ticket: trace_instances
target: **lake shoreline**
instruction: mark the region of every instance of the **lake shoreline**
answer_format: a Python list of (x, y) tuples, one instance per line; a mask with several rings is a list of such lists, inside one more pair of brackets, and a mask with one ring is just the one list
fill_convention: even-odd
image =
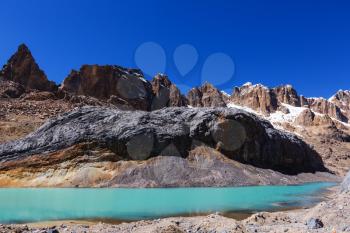
[[(126, 223), (115, 224), (90, 221), (80, 221), (70, 220), (58, 221), (40, 222), (28, 224), (22, 224), (0, 225), (0, 232), (7, 232), (1, 230), (28, 232), (54, 232), (51, 230), (57, 230), (57, 232), (74, 232), (78, 233), (89, 232), (126, 232), (161, 232), (165, 233), (176, 232), (209, 232), (212, 230), (219, 232), (223, 231), (235, 233), (244, 233), (263, 232), (267, 233), (278, 232), (296, 232), (300, 233), (315, 232), (319, 233), (342, 232), (349, 225), (350, 201), (349, 202), (350, 192), (339, 193), (339, 186), (330, 188), (329, 192), (325, 193), (327, 200), (323, 201), (312, 207), (284, 211), (272, 212), (260, 212), (240, 221), (217, 214), (213, 214), (205, 216), (183, 217), (176, 217), (148, 220), (144, 220)], [(309, 229), (306, 223), (309, 218), (317, 218), (321, 219), (325, 227), (318, 229)]]
[[(204, 214), (193, 216), (182, 216), (168, 217), (150, 220), (130, 221), (122, 221), (106, 219), (67, 220), (51, 221), (44, 221), (22, 224), (0, 224), (0, 233), (4, 229), (19, 230), (23, 232), (32, 232), (36, 231), (43, 232), (48, 232), (55, 229), (59, 232), (72, 231), (79, 233), (82, 232), (130, 232), (131, 228), (135, 232), (142, 232), (142, 230), (149, 232), (157, 232), (157, 230), (162, 229), (162, 232), (173, 232), (172, 230), (177, 228), (185, 230), (192, 229), (196, 226), (208, 230), (213, 229), (218, 230), (229, 227), (230, 231), (229, 232), (239, 233), (254, 232), (249, 230), (248, 227), (252, 228), (252, 219), (258, 219), (263, 218), (267, 221), (271, 218), (276, 218), (276, 216), (302, 216), (316, 208), (323, 203), (335, 202), (337, 203), (339, 189), (339, 185), (337, 185), (326, 189), (315, 195), (322, 195), (323, 201), (314, 206), (306, 208), (304, 207), (279, 210), (279, 211), (268, 212), (268, 211), (249, 214), (243, 217), (237, 213), (236, 218), (224, 214), (226, 213)], [(272, 223), (266, 223), (258, 227), (262, 227), (275, 229)], [(298, 228), (305, 224), (298, 218)]]
[(224, 216), (238, 220), (242, 220), (257, 212), (266, 211), (272, 212), (303, 208), (309, 207), (322, 200), (327, 188), (337, 185), (337, 183), (317, 182), (300, 185), (235, 187), (225, 188), (205, 188), (145, 189), (97, 189), (93, 188), (89, 189), (71, 188), (64, 189), (42, 188), (18, 188), (0, 189), (0, 200), (8, 200), (0, 202), (0, 209), (4, 210), (0, 218), (0, 222), (9, 223), (36, 222), (58, 220), (80, 221), (118, 223), (172, 217), (192, 217), (209, 215), (217, 212)]

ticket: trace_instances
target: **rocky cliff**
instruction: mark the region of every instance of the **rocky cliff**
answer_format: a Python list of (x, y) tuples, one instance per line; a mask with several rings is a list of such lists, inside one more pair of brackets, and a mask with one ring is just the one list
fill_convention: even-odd
[(142, 72), (136, 69), (128, 69), (117, 66), (115, 66), (83, 65), (78, 72), (73, 70), (67, 78), (63, 81), (62, 90), (75, 95), (81, 95), (94, 97), (98, 99), (110, 102), (117, 106), (124, 108), (132, 108), (142, 110), (150, 110), (150, 103), (152, 99), (152, 87), (150, 83), (144, 80)]
[(159, 74), (155, 76), (151, 82), (152, 85), (153, 97), (151, 105), (151, 110), (155, 110), (164, 108), (165, 107), (176, 107), (187, 106), (187, 102), (186, 98), (182, 95), (180, 91), (169, 79), (167, 75), (161, 74)]
[(245, 106), (253, 109), (258, 110), (265, 114), (276, 111), (278, 106), (277, 104), (277, 100), (274, 94), (271, 90), (264, 86), (259, 84), (253, 86), (251, 83), (247, 83), (241, 87), (235, 87), (232, 95), (230, 99), (230, 102), (241, 106)]
[(336, 94), (329, 99), (329, 101), (333, 103), (340, 109), (341, 109), (342, 114), (344, 114), (347, 119), (350, 119), (350, 91), (346, 90), (339, 90)]
[[(307, 98), (303, 96), (299, 96), (296, 90), (290, 85), (281, 86), (273, 88), (269, 88), (263, 85), (259, 84), (254, 85), (250, 83), (246, 83), (241, 87), (235, 87), (229, 102), (242, 106), (245, 106), (257, 111), (267, 114), (275, 112), (278, 110), (282, 111), (285, 107), (284, 104), (295, 107), (307, 107), (318, 113), (325, 114), (340, 121), (347, 122), (348, 102), (346, 92), (339, 92), (329, 100), (322, 98)], [(338, 100), (342, 98), (342, 101)]]
[(203, 86), (194, 88), (189, 91), (187, 95), (188, 103), (190, 106), (195, 107), (224, 107), (226, 106), (225, 99), (224, 95), (216, 88), (211, 84), (207, 83), (206, 82)]

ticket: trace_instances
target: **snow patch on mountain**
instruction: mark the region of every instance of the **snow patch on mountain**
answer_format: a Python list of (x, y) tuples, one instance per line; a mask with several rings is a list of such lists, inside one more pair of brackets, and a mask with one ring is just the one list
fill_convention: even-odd
[(289, 113), (284, 113), (280, 111), (277, 111), (273, 113), (272, 112), (268, 118), (271, 122), (278, 123), (284, 123), (288, 122), (289, 123), (293, 123), (298, 116), (305, 110), (308, 108), (302, 107), (296, 107), (286, 104), (283, 103), (282, 105), (288, 109)]

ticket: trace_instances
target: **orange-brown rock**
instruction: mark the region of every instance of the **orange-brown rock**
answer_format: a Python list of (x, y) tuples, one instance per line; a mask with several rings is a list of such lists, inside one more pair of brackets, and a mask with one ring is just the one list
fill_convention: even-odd
[(9, 59), (7, 63), (0, 72), (0, 78), (18, 83), (24, 86), (25, 89), (33, 89), (43, 91), (56, 91), (57, 87), (55, 83), (48, 80), (45, 74), (39, 67), (26, 45), (22, 44), (19, 47), (16, 53)]
[(152, 99), (152, 88), (149, 82), (144, 80), (142, 72), (136, 69), (129, 69), (118, 66), (114, 66), (108, 65), (104, 66), (94, 65), (83, 65), (79, 71), (72, 71), (68, 77), (63, 82), (62, 90), (77, 95), (82, 95), (94, 97), (98, 99), (107, 101), (112, 97), (120, 103), (124, 103), (136, 109), (143, 110), (150, 110), (150, 103)]
[(278, 102), (288, 104), (290, 105), (299, 107), (300, 105), (300, 98), (297, 93), (295, 89), (290, 85), (285, 85), (283, 86), (278, 86), (280, 87), (273, 88), (273, 92), (274, 92)]
[(341, 109), (343, 114), (344, 114), (349, 121), (350, 117), (350, 91), (346, 90), (339, 90), (332, 98), (331, 96), (330, 102), (334, 103), (335, 105)]
[(309, 109), (306, 109), (295, 119), (295, 123), (299, 125), (308, 126), (312, 126), (314, 123), (315, 116), (314, 112)]
[(338, 106), (337, 106), (333, 103), (323, 98), (308, 98), (309, 105), (312, 110), (319, 113), (326, 114), (331, 117), (332, 117), (341, 121), (345, 121), (345, 117), (342, 113)]
[(276, 98), (274, 93), (268, 88), (260, 84), (254, 85), (248, 83), (240, 87), (235, 87), (234, 91), (231, 97), (230, 101), (235, 104), (248, 107), (266, 114), (272, 112), (276, 111), (278, 107)]
[(211, 84), (207, 83), (204, 84), (204, 85), (198, 88), (194, 88), (189, 91), (187, 97), (189, 105), (195, 107), (225, 107), (226, 105), (223, 95), (220, 91)]
[(186, 101), (185, 97), (181, 94), (180, 90), (170, 81), (167, 75), (161, 74), (157, 74), (153, 79), (151, 83), (152, 85), (153, 97), (151, 107), (152, 110), (155, 110), (160, 109), (166, 107), (177, 107), (186, 106)]

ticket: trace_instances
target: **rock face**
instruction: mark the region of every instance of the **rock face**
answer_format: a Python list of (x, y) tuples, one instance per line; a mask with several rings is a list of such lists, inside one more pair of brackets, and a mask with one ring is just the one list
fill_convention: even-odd
[(295, 89), (290, 85), (281, 86), (277, 87), (271, 89), (263, 85), (259, 84), (254, 85), (251, 83), (247, 83), (240, 87), (235, 87), (232, 95), (230, 101), (235, 104), (248, 107), (266, 114), (272, 113), (281, 108), (283, 108), (282, 104), (287, 104), (292, 106), (301, 107), (301, 99), (298, 95)]
[(299, 125), (308, 126), (312, 126), (314, 123), (315, 117), (315, 113), (309, 109), (305, 109), (301, 114), (299, 114), (295, 120), (295, 123)]
[(251, 83), (247, 83), (241, 87), (235, 87), (232, 95), (230, 101), (235, 104), (248, 107), (253, 109), (258, 110), (265, 114), (276, 111), (278, 106), (276, 97), (273, 91), (262, 85), (261, 84), (253, 85)]
[(290, 104), (288, 105), (300, 107), (301, 106), (300, 102), (300, 98), (297, 93), (295, 89), (290, 85), (284, 85), (286, 86), (281, 86), (274, 88), (273, 87), (273, 92), (276, 97), (278, 102), (281, 103)]
[(307, 98), (303, 96), (299, 96), (295, 89), (290, 85), (281, 86), (273, 88), (269, 88), (260, 84), (252, 85), (251, 83), (247, 83), (240, 87), (235, 87), (232, 95), (229, 101), (234, 104), (250, 108), (266, 115), (275, 112), (279, 110), (283, 112), (284, 104), (286, 104), (295, 107), (306, 107), (318, 113), (325, 114), (331, 117), (344, 122), (348, 122), (347, 111), (350, 100), (350, 94), (348, 100), (348, 92), (344, 91), (338, 93), (332, 97), (330, 101), (323, 98)]
[(72, 71), (68, 77), (63, 81), (62, 90), (76, 95), (82, 95), (94, 97), (100, 100), (108, 101), (118, 106), (128, 106), (135, 109), (144, 110), (150, 110), (150, 105), (152, 98), (152, 88), (150, 83), (144, 80), (142, 72), (136, 69), (128, 69), (117, 66), (83, 65), (79, 71)]
[(166, 107), (177, 107), (186, 106), (186, 99), (183, 95), (182, 97), (180, 90), (169, 80), (168, 76), (161, 74), (157, 74), (154, 78), (151, 83), (152, 85), (152, 89), (154, 97), (153, 97), (151, 106), (151, 110), (155, 110), (160, 109)]
[(19, 141), (0, 144), (0, 161), (5, 162), (14, 161), (32, 155), (54, 152), (83, 142), (96, 142), (101, 147), (105, 147), (112, 151), (121, 158), (133, 160), (143, 160), (157, 155), (187, 157), (190, 150), (194, 147), (204, 145), (218, 150), (229, 158), (244, 163), (263, 168), (268, 168), (289, 174), (296, 174), (300, 172), (325, 171), (321, 158), (301, 140), (295, 136), (276, 130), (267, 122), (251, 114), (237, 109), (217, 108), (169, 108), (152, 112), (134, 111), (122, 111), (114, 109), (99, 107), (84, 107), (62, 115), (54, 119), (50, 120), (35, 132)]
[(39, 67), (35, 61), (31, 53), (27, 47), (23, 44), (19, 46), (19, 47), (17, 52), (9, 59), (7, 63), (0, 72), (0, 78), (17, 83), (21, 84), (25, 89), (33, 89), (43, 91), (56, 91), (57, 87), (54, 82), (49, 81), (43, 71)]
[(329, 101), (335, 104), (338, 108), (342, 109), (342, 113), (346, 116), (347, 119), (350, 119), (350, 91), (346, 90), (340, 90), (332, 97), (331, 97)]
[(189, 105), (195, 107), (225, 107), (226, 105), (224, 98), (225, 98), (221, 92), (212, 85), (208, 83), (205, 83), (204, 85), (198, 88), (194, 88), (190, 90), (187, 96), (188, 102)]
[(331, 117), (332, 117), (341, 121), (347, 121), (346, 117), (343, 115), (339, 107), (337, 106), (333, 103), (323, 98), (310, 98), (308, 99), (309, 107), (316, 112), (324, 114), (326, 114)]

